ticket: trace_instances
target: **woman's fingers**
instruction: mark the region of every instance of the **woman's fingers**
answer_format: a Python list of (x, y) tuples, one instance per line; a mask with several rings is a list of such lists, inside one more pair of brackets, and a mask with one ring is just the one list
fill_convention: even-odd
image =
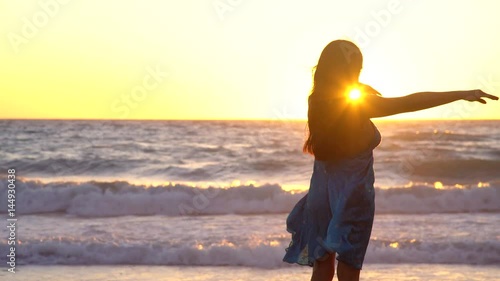
[(483, 91), (484, 96), (483, 94), (483, 97), (486, 97), (493, 100), (498, 100), (499, 98), (499, 97), (485, 93)]
[(477, 90), (474, 92), (477, 97), (482, 97), (480, 98), (485, 97), (493, 100), (497, 100), (499, 99), (498, 97), (487, 93), (481, 90)]
[(487, 98), (492, 100), (496, 100), (500, 99), (496, 96), (488, 94), (478, 89), (479, 90), (470, 91), (472, 92), (468, 97), (467, 95), (466, 100), (471, 101), (476, 101), (481, 103), (486, 104), (486, 101), (482, 98)]
[(366, 93), (368, 94), (381, 95), (379, 92), (370, 86), (365, 84), (359, 83), (361, 87), (361, 90)]

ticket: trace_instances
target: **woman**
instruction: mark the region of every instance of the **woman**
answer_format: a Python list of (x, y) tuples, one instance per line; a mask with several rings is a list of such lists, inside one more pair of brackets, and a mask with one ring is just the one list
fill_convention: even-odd
[[(395, 98), (384, 98), (374, 89), (358, 82), (363, 60), (360, 50), (353, 43), (343, 40), (337, 40), (328, 44), (321, 53), (314, 75), (314, 84), (309, 100), (308, 121), (309, 135), (302, 149), (315, 157), (309, 191), (295, 206), (286, 219), (287, 231), (292, 234), (292, 240), (282, 261), (313, 266), (312, 280), (333, 280), (335, 255), (338, 261), (337, 272), (339, 281), (358, 280), (369, 241), (374, 217), (374, 179), (372, 150), (380, 143), (381, 135), (369, 118), (380, 117), (430, 108), (462, 99), (486, 103), (483, 98), (499, 99), (480, 90), (440, 92), (422, 92)], [(356, 88), (362, 93), (356, 99), (349, 96), (350, 90)]]

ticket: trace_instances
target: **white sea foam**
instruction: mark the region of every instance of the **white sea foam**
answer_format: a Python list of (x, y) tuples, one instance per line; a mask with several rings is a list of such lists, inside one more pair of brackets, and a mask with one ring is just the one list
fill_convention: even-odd
[[(84, 182), (80, 183), (70, 182), (42, 183), (38, 181), (17, 181), (17, 214), (63, 213), (85, 217), (100, 217), (134, 215), (167, 215), (172, 216), (191, 215), (254, 214), (288, 213), (305, 193), (293, 193), (282, 190), (279, 185), (247, 186), (238, 186), (230, 188), (197, 188), (179, 184), (152, 187), (140, 185), (133, 185), (127, 182)], [(419, 185), (410, 187), (383, 189), (376, 189), (376, 210), (378, 214), (410, 214), (488, 212), (500, 212), (500, 186), (493, 185), (480, 188), (475, 187), (463, 189), (456, 188), (448, 189), (436, 189), (432, 186)], [(3, 185), (0, 189), (0, 200), (7, 202), (7, 188)], [(2, 203), (0, 211), (5, 212), (7, 207)]]
[[(49, 241), (25, 241), (18, 249), (17, 255), (20, 264), (55, 264), (84, 265), (109, 264), (170, 265), (205, 265), (220, 266), (225, 265), (270, 268), (290, 266), (282, 261), (286, 246), (284, 242), (276, 244), (263, 243), (251, 246), (247, 245), (218, 245), (203, 247), (180, 245), (176, 246), (155, 244), (145, 244), (109, 243), (96, 241), (90, 242), (79, 242), (68, 240), (55, 240)], [(417, 263), (477, 264), (488, 265), (500, 264), (500, 242), (494, 241), (480, 243), (474, 242), (467, 243), (461, 242), (427, 243), (405, 242), (401, 241), (395, 248), (393, 244), (376, 241), (371, 241), (365, 260), (366, 263), (380, 263), (389, 264), (408, 263), (412, 264)], [(1, 244), (0, 249), (5, 253), (7, 245)], [(0, 262), (6, 259), (1, 257)]]

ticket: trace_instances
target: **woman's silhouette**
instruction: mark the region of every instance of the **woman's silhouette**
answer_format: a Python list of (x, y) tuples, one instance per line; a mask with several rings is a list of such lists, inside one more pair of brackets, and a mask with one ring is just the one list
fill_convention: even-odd
[[(313, 90), (309, 97), (308, 122), (309, 134), (303, 148), (304, 152), (312, 154), (315, 159), (308, 193), (298, 202), (287, 217), (287, 231), (292, 234), (292, 240), (283, 259), (286, 262), (313, 266), (312, 280), (333, 280), (335, 255), (338, 261), (337, 272), (339, 281), (358, 280), (369, 241), (374, 217), (374, 179), (372, 150), (380, 143), (381, 135), (369, 118), (386, 116), (425, 109), (460, 100), (476, 101), (486, 103), (483, 98), (498, 100), (498, 97), (484, 93), (480, 90), (440, 92), (422, 92), (395, 98), (384, 98), (370, 86), (359, 83), (358, 79), (362, 66), (363, 59), (360, 50), (351, 41), (337, 40), (328, 44), (322, 52), (315, 70)], [(352, 88), (356, 88), (362, 93), (358, 99), (351, 99), (348, 94)]]

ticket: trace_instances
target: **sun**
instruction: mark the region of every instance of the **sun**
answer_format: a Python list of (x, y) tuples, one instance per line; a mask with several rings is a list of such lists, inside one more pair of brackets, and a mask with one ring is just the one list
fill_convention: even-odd
[(356, 101), (360, 99), (361, 97), (361, 91), (359, 89), (355, 88), (353, 89), (351, 89), (348, 94), (348, 99), (351, 101)]

